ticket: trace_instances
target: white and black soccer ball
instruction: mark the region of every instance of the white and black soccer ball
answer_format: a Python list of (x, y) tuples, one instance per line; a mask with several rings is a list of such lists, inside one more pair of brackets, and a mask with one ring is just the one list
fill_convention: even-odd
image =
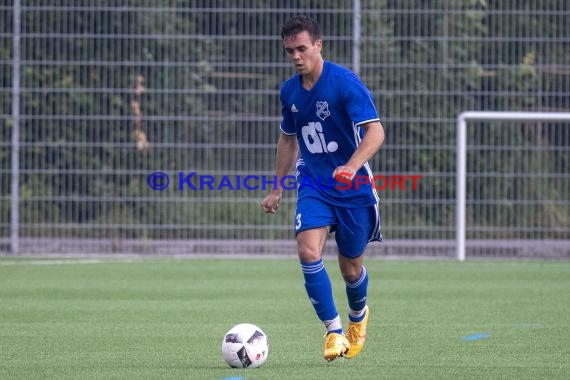
[(242, 323), (234, 326), (225, 334), (222, 343), (222, 354), (224, 359), (231, 367), (238, 368), (253, 368), (258, 367), (264, 363), (268, 357), (269, 343), (267, 336), (260, 328), (255, 325), (247, 323)]

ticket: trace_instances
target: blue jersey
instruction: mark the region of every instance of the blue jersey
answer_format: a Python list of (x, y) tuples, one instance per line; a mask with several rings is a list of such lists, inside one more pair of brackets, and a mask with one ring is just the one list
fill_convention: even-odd
[[(360, 125), (379, 120), (371, 93), (354, 73), (344, 67), (325, 61), (321, 76), (311, 90), (303, 89), (301, 76), (297, 74), (287, 80), (282, 86), (280, 96), (283, 116), (280, 128), (283, 133), (289, 135), (296, 135), (299, 144), (300, 158), (297, 163), (297, 180), (299, 186), (313, 186), (324, 199), (333, 204), (346, 207), (362, 207), (378, 203), (377, 194), (370, 183), (348, 186), (336, 182), (332, 177), (334, 169), (347, 163), (363, 138), (364, 131)], [(355, 175), (371, 178), (372, 174), (367, 162)]]

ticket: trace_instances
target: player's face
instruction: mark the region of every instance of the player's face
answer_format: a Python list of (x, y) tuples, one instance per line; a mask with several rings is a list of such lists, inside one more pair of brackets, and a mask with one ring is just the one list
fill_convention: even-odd
[(319, 69), (319, 65), (322, 59), (321, 55), (322, 45), (322, 40), (318, 39), (313, 43), (310, 35), (306, 30), (293, 36), (284, 38), (283, 41), (284, 49), (299, 74), (304, 75), (309, 75)]

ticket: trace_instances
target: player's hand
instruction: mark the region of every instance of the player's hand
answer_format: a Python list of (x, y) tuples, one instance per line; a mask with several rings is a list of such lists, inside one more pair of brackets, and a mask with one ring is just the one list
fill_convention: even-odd
[(349, 166), (344, 165), (336, 168), (333, 173), (333, 178), (338, 181), (340, 179), (345, 179), (349, 181), (352, 181), (356, 174), (356, 170), (353, 168)]
[(279, 207), (279, 204), (282, 197), (280, 192), (273, 191), (263, 199), (261, 203), (261, 207), (265, 213), (274, 214), (276, 213)]

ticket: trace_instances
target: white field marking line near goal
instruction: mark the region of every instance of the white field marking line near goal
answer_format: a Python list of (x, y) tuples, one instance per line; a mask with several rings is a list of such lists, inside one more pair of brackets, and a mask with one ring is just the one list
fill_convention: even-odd
[(58, 265), (81, 264), (86, 264), (121, 263), (132, 263), (138, 260), (126, 259), (123, 260), (119, 259), (108, 260), (94, 259), (64, 259), (66, 260), (58, 259), (47, 259), (45, 260), (7, 260), (9, 261), (0, 260), (0, 266), (20, 266), (33, 265), (37, 266), (46, 265)]

